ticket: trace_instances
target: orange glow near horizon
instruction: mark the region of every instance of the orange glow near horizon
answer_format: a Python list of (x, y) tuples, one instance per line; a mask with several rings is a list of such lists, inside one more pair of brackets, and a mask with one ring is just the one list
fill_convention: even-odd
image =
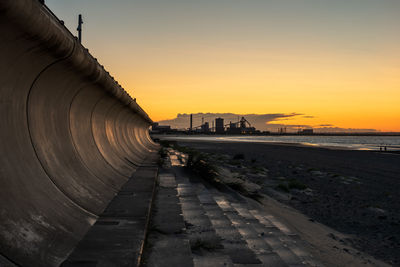
[(400, 131), (400, 72), (385, 66), (385, 55), (370, 62), (366, 62), (358, 59), (337, 54), (314, 60), (296, 58), (297, 62), (278, 62), (272, 65), (265, 62), (249, 62), (243, 59), (235, 64), (223, 63), (233, 59), (228, 55), (211, 66), (199, 63), (186, 63), (174, 64), (159, 70), (138, 69), (134, 75), (120, 71), (121, 80), (125, 81), (127, 88), (136, 88), (129, 92), (138, 98), (139, 102), (155, 121), (174, 118), (179, 113), (195, 113), (200, 112), (225, 113), (229, 112), (242, 114), (289, 113), (294, 112), (316, 117), (310, 118), (295, 117), (285, 122), (289, 124), (302, 124), (311, 125), (330, 124), (343, 128), (376, 129), (382, 131)]

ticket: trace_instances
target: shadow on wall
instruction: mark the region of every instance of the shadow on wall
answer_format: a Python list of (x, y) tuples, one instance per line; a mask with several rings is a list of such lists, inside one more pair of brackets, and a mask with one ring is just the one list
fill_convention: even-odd
[(0, 114), (1, 118), (0, 137), (0, 255), (19, 265), (28, 266), (57, 266), (64, 260), (87, 231), (117, 192), (151, 151), (158, 148), (149, 137), (148, 128), (152, 121), (148, 116), (132, 99), (47, 8), (35, 0), (1, 0), (0, 5)]

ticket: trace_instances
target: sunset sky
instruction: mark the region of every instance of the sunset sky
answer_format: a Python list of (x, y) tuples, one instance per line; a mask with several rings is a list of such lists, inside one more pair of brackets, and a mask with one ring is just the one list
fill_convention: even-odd
[(305, 124), (309, 125), (330, 124), (343, 128), (371, 128), (383, 131), (400, 131), (400, 0), (140, 0), (46, 0), (46, 3), (75, 35), (77, 24), (77, 16), (80, 12), (84, 17), (83, 34), (83, 43), (90, 51), (138, 102), (154, 121), (175, 118), (177, 113), (217, 112), (248, 113), (301, 113), (307, 116), (296, 116), (286, 122), (290, 124)]

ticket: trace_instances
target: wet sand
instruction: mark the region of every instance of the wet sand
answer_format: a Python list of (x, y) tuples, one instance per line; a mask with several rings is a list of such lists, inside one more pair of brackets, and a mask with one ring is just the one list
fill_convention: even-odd
[[(244, 158), (235, 168), (239, 169), (264, 168), (268, 169), (268, 176), (262, 178), (252, 175), (248, 175), (248, 179), (260, 184), (262, 193), (266, 194), (300, 211), (314, 221), (321, 223), (351, 237), (342, 239), (333, 234), (328, 237), (346, 244), (395, 266), (400, 266), (400, 154), (366, 151), (342, 150), (280, 144), (191, 141), (179, 141), (178, 145), (193, 147), (200, 151), (227, 155), (232, 158), (238, 154), (243, 154)], [(284, 191), (275, 186), (277, 183), (285, 185), (294, 180), (305, 186), (307, 190), (291, 189)]]

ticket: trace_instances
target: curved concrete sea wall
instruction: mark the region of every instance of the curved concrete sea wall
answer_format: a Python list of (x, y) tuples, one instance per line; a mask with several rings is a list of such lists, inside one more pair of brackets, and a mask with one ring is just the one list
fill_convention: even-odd
[(151, 119), (89, 53), (50, 11), (37, 0), (0, 0), (0, 153), (0, 256), (21, 266), (58, 266), (71, 252), (117, 192), (156, 146), (149, 137), (148, 130)]

